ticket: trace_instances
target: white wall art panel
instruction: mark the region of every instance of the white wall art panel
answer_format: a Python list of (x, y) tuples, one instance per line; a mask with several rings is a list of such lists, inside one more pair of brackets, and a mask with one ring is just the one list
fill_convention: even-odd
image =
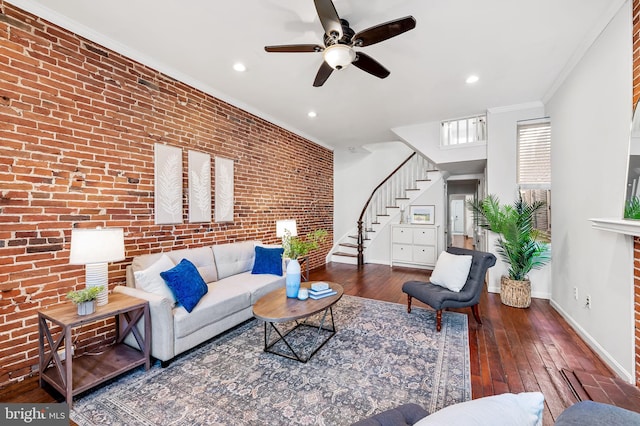
[(188, 150), (188, 174), (189, 196), (189, 222), (193, 223), (200, 222), (211, 222), (211, 158), (209, 154)]
[(215, 157), (215, 222), (232, 222), (234, 214), (234, 161), (230, 159)]
[(154, 163), (155, 184), (155, 194), (154, 198), (155, 216), (155, 224), (179, 224), (183, 223), (182, 210), (182, 149), (157, 143), (154, 145), (155, 165)]

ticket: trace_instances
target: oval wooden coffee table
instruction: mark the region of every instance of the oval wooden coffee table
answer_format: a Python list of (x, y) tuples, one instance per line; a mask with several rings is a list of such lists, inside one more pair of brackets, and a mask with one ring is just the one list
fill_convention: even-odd
[[(284, 287), (273, 291), (259, 299), (253, 306), (254, 317), (264, 321), (264, 351), (306, 363), (336, 332), (332, 309), (332, 306), (343, 296), (343, 287), (337, 283), (325, 281), (337, 294), (315, 300), (310, 298), (303, 300), (286, 297), (286, 291)], [(286, 337), (300, 327), (311, 327), (317, 329), (315, 340), (308, 347), (296, 350)], [(295, 321), (296, 325), (285, 333), (276, 327), (276, 323), (282, 323)], [(312, 316), (323, 311), (321, 321), (317, 324), (311, 324), (306, 321)], [(281, 340), (286, 346), (290, 353), (277, 350), (273, 348)], [(274, 330), (278, 336), (274, 341), (269, 342), (269, 329)], [(313, 282), (302, 283), (301, 288), (309, 288)], [(328, 315), (331, 321), (331, 327), (324, 326)], [(330, 332), (325, 338), (321, 340), (323, 332)], [(309, 354), (305, 356), (305, 348)]]

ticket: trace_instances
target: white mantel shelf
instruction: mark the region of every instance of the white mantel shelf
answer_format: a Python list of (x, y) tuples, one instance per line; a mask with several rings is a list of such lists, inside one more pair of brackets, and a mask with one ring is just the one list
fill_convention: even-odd
[(634, 220), (610, 218), (591, 218), (592, 226), (595, 229), (624, 234), (627, 235), (640, 237), (640, 220)]

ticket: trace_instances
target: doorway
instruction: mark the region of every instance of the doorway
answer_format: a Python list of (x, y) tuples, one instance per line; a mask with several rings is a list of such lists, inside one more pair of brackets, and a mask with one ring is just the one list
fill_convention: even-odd
[(480, 181), (476, 179), (468, 180), (449, 180), (447, 183), (447, 208), (448, 212), (447, 219), (447, 247), (451, 246), (471, 249), (475, 249), (476, 233), (474, 225), (472, 212), (467, 208), (468, 202), (473, 201), (478, 195), (478, 188)]

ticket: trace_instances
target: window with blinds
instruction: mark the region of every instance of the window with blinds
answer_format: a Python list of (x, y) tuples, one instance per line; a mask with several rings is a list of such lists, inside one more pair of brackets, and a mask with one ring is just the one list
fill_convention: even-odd
[(521, 195), (526, 202), (531, 203), (542, 200), (545, 204), (545, 208), (540, 210), (536, 215), (534, 222), (534, 226), (541, 234), (544, 240), (550, 241), (551, 237), (551, 127), (550, 121), (545, 119), (518, 123), (517, 130), (517, 177)]

